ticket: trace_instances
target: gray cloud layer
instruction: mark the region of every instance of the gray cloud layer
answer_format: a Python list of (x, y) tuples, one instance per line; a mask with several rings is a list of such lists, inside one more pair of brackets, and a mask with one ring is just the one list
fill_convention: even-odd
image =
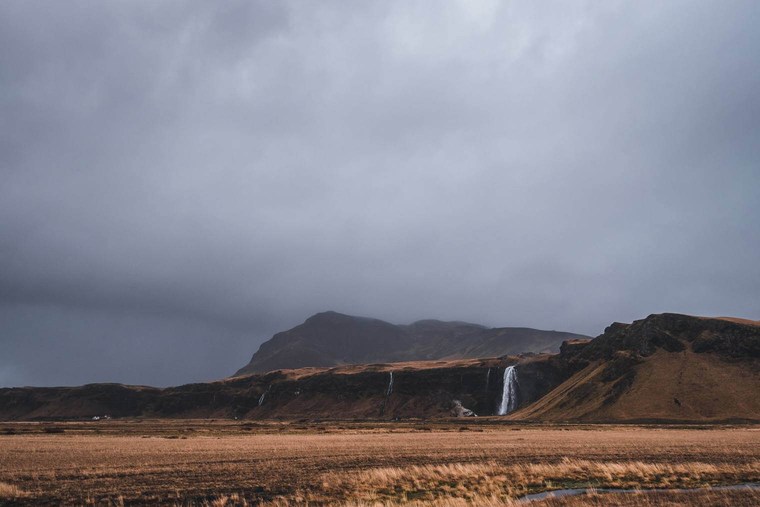
[(760, 30), (760, 4), (752, 1), (690, 2), (483, 2), (457, 2), (1, 2), (0, 13), (0, 385), (69, 384), (98, 381), (168, 384), (224, 377), (246, 362), (261, 341), (315, 312), (330, 309), (402, 322), (431, 317), (598, 333), (612, 320), (629, 320), (664, 311), (760, 318)]

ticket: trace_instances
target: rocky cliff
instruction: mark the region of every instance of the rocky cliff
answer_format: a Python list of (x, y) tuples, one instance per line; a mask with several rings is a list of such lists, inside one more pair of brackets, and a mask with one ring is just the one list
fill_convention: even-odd
[[(193, 384), (163, 389), (112, 384), (94, 384), (80, 387), (0, 389), (0, 419), (78, 419), (107, 415), (119, 417), (235, 417), (256, 419), (283, 418), (372, 419), (392, 419), (402, 417), (447, 417), (455, 410), (456, 402), (479, 415), (493, 415), (501, 397), (504, 367), (519, 361), (519, 356), (496, 359), (374, 364), (334, 368), (311, 368), (278, 371), (241, 377), (205, 384)], [(553, 386), (562, 375), (554, 365), (539, 366), (548, 356), (531, 357), (525, 367), (535, 379), (525, 383), (521, 395), (525, 402), (533, 401)]]

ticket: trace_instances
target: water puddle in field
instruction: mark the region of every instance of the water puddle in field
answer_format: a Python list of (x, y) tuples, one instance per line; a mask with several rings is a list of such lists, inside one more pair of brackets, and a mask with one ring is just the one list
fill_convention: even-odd
[(747, 489), (756, 490), (760, 490), (760, 483), (743, 483), (743, 484), (720, 486), (716, 486), (705, 488), (683, 488), (669, 489), (663, 488), (641, 489), (605, 488), (583, 488), (554, 490), (531, 494), (520, 497), (518, 501), (526, 503), (551, 498), (556, 498), (572, 496), (577, 496), (592, 493), (652, 493), (675, 492), (677, 493), (703, 491), (707, 490), (712, 491), (739, 490)]

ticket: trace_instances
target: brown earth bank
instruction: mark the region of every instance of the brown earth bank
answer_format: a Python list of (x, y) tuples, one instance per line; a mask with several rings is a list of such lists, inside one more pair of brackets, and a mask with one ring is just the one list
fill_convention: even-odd
[(505, 367), (516, 364), (517, 379), (515, 392), (517, 411), (499, 419), (505, 422), (525, 421), (652, 422), (715, 422), (760, 421), (760, 327), (734, 319), (694, 317), (674, 314), (659, 314), (628, 324), (615, 323), (593, 340), (574, 339), (564, 341), (559, 354), (526, 354), (494, 358), (382, 363), (321, 368), (314, 367), (235, 377), (221, 381), (162, 389), (112, 384), (95, 384), (78, 387), (0, 389), (0, 420), (79, 419), (108, 415), (112, 417), (141, 417), (279, 419), (377, 419), (436, 418), (467, 414), (467, 409), (482, 417), (495, 415), (502, 397)]
[(760, 340), (760, 327), (738, 319), (694, 317), (674, 314), (660, 314), (628, 324), (616, 323), (608, 327), (603, 334), (585, 345), (581, 344), (561, 354), (571, 376), (534, 403), (525, 404), (507, 417), (515, 420), (658, 421), (688, 421), (760, 420)]
[[(138, 419), (116, 421), (0, 423), (0, 504), (5, 505), (339, 505), (512, 505), (523, 495), (567, 488), (655, 488), (668, 490), (649, 494), (593, 494), (584, 498), (546, 499), (529, 505), (700, 505), (756, 505), (758, 491), (722, 491), (708, 488), (760, 481), (760, 426), (721, 426), (501, 425), (479, 420), (422, 422), (360, 422), (332, 423)], [(693, 492), (677, 491), (687, 488), (701, 488)]]

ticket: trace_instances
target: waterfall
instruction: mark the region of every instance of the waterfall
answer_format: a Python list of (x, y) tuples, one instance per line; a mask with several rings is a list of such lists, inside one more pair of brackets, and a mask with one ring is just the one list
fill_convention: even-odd
[(271, 383), (268, 387), (260, 397), (258, 401), (258, 406), (260, 406), (263, 404), (266, 394), (270, 391), (271, 387)]
[(504, 381), (502, 399), (497, 414), (500, 415), (505, 415), (516, 408), (517, 396), (517, 377), (514, 364), (506, 368), (504, 374)]
[(382, 402), (380, 410), (380, 416), (384, 416), (386, 406), (390, 395), (392, 394), (393, 386), (393, 373), (391, 370), (389, 373), (389, 383), (387, 388), (385, 392), (385, 395)]
[(485, 391), (488, 392), (488, 389), (490, 385), (490, 380), (491, 368), (488, 368), (486, 378), (486, 384)]

